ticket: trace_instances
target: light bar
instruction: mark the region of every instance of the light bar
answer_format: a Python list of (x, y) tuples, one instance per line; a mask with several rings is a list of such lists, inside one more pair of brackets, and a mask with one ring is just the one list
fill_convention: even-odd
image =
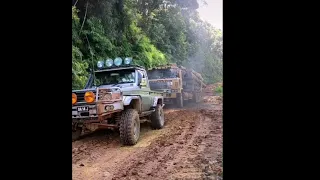
[(120, 66), (122, 63), (122, 59), (120, 57), (116, 57), (118, 58), (115, 58), (114, 63), (116, 66)]
[(130, 65), (132, 62), (132, 57), (127, 57), (124, 59), (124, 63), (122, 59), (123, 58), (117, 57), (113, 60), (109, 58), (107, 60), (103, 61), (99, 61), (97, 62), (97, 66), (100, 70), (100, 68), (109, 67), (109, 68), (113, 66), (114, 65), (119, 66), (123, 64), (126, 65)]
[(102, 68), (104, 65), (104, 61), (98, 61), (97, 63), (97, 67), (100, 68)]
[(109, 58), (109, 59), (106, 60), (106, 65), (107, 67), (111, 67), (113, 64), (113, 60)]
[(129, 65), (132, 61), (132, 57), (126, 57), (124, 61), (125, 66), (126, 65)]

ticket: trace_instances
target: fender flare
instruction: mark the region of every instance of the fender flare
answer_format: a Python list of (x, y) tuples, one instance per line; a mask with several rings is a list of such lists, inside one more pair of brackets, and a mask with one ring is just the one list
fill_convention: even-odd
[(139, 96), (123, 96), (123, 102), (124, 106), (127, 106), (131, 104), (131, 101), (137, 99), (140, 103), (139, 102), (140, 106), (139, 105), (138, 109), (139, 107), (138, 112), (141, 112), (142, 107), (141, 106), (142, 102), (141, 104), (141, 97)]
[(156, 107), (158, 103), (159, 100), (161, 100), (161, 103), (159, 104), (163, 105), (163, 97), (161, 96), (155, 96), (153, 100), (153, 102), (152, 107)]

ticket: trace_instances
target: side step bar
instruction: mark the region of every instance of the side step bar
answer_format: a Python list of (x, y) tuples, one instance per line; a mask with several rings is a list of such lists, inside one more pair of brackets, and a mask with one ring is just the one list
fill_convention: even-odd
[[(138, 116), (141, 117), (147, 116), (153, 113), (154, 111), (155, 113), (155, 109), (154, 109), (147, 111), (143, 112)], [(164, 104), (161, 106), (163, 107), (166, 105)]]
[(139, 117), (143, 117), (151, 114), (154, 112), (155, 112), (154, 108), (153, 110), (146, 111), (141, 113), (139, 116)]

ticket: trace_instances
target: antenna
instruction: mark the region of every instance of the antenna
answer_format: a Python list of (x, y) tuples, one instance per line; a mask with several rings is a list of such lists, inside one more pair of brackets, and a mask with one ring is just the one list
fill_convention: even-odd
[(87, 35), (84, 36), (86, 36), (86, 40), (87, 40), (90, 52), (91, 56), (91, 61), (92, 65), (91, 72), (93, 76), (93, 84), (95, 87), (95, 77), (94, 68), (93, 55), (89, 40), (88, 39)]

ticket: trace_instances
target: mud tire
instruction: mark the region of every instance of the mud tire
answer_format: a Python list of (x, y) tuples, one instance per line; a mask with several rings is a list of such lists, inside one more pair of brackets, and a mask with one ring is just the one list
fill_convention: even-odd
[(177, 93), (176, 104), (178, 108), (183, 108), (184, 104), (184, 99), (183, 101), (182, 93)]
[(154, 111), (151, 115), (151, 127), (154, 129), (159, 129), (163, 128), (164, 124), (164, 115), (163, 108), (161, 104), (157, 104), (156, 108), (155, 109), (155, 113)]
[(121, 114), (120, 119), (120, 125), (119, 129), (120, 133), (120, 140), (123, 145), (132, 145), (136, 144), (139, 138), (140, 134), (140, 119), (137, 110), (133, 109), (127, 109)]

